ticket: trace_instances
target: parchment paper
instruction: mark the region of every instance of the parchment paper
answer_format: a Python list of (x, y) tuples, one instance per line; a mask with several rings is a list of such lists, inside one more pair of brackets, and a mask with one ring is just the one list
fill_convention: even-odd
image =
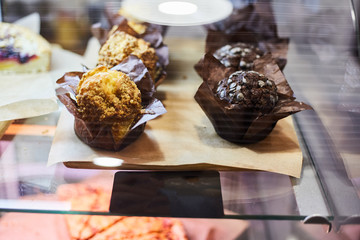
[(66, 166), (84, 168), (101, 168), (91, 163), (95, 157), (114, 157), (124, 160), (124, 164), (116, 169), (141, 169), (145, 170), (156, 169), (193, 170), (198, 169), (217, 169), (222, 170), (238, 168), (261, 170), (280, 173), (296, 177), (300, 177), (302, 161), (302, 155), (293, 126), (291, 117), (279, 121), (272, 133), (264, 140), (255, 144), (241, 146), (227, 142), (219, 137), (215, 132), (210, 122), (192, 97), (198, 83), (194, 84), (178, 84), (174, 83), (165, 83), (166, 100), (162, 100), (168, 113), (148, 123), (144, 132), (137, 141), (119, 152), (101, 151), (90, 147), (81, 142), (75, 135), (73, 127), (73, 116), (64, 110), (61, 115), (50, 152), (48, 165), (64, 162)]
[[(40, 74), (27, 74), (5, 75), (1, 75), (0, 82), (0, 121), (6, 121), (15, 119), (26, 118), (46, 114), (57, 110), (58, 106), (55, 95), (54, 86), (50, 73), (42, 73)], [(14, 23), (28, 28), (37, 33), (40, 31), (40, 14), (34, 13)]]
[(0, 121), (25, 118), (37, 116), (49, 113), (58, 110), (58, 105), (57, 98), (55, 94), (55, 81), (59, 78), (66, 72), (80, 69), (83, 62), (85, 62), (82, 56), (63, 49), (55, 45), (52, 48), (51, 71), (46, 73), (34, 74), (8, 75), (10, 76), (1, 75), (0, 80)]
[(86, 168), (102, 168), (93, 164), (92, 160), (97, 157), (112, 157), (124, 159), (123, 165), (115, 169), (130, 169), (155, 170), (159, 169), (174, 170), (197, 170), (201, 169), (234, 170), (250, 169), (261, 170), (279, 173), (296, 177), (300, 177), (302, 164), (302, 154), (292, 122), (291, 117), (280, 120), (269, 136), (262, 141), (251, 145), (236, 145), (220, 138), (216, 133), (209, 120), (195, 101), (194, 96), (202, 80), (192, 67), (203, 54), (203, 47), (204, 41), (200, 39), (174, 38), (167, 38), (171, 59), (169, 67), (169, 74), (166, 80), (159, 87), (155, 97), (162, 101), (166, 109), (167, 113), (147, 123), (143, 134), (131, 145), (118, 152), (102, 151), (91, 148), (80, 141), (74, 133), (72, 117), (65, 108), (60, 117), (48, 161), (48, 165), (63, 162), (67, 167)]
[(16, 119), (25, 118), (36, 116), (49, 113), (58, 109), (58, 104), (57, 104), (52, 80), (49, 73), (45, 73), (41, 74), (26, 74), (7, 76), (1, 76), (0, 85), (0, 121), (4, 121)]

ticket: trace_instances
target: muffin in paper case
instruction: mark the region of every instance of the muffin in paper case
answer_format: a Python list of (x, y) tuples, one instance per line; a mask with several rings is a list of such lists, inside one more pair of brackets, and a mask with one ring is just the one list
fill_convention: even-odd
[[(294, 93), (272, 56), (269, 53), (254, 61), (254, 67), (253, 71), (237, 71), (232, 68), (227, 68), (211, 54), (207, 53), (197, 66), (203, 81), (195, 95), (195, 99), (211, 122), (218, 135), (224, 139), (234, 143), (243, 144), (254, 143), (262, 140), (269, 135), (275, 126), (278, 120), (300, 111), (312, 109), (309, 105), (295, 100)], [(262, 78), (257, 80), (256, 87), (248, 85), (250, 78), (255, 76)], [(265, 90), (266, 94), (260, 93), (260, 96), (253, 96), (266, 85), (273, 90)], [(237, 81), (236, 77), (240, 77), (240, 81)], [(247, 97), (254, 98), (249, 100)], [(255, 99), (256, 103), (252, 104)]]
[(151, 47), (155, 49), (155, 52), (157, 57), (156, 68), (156, 72), (155, 76), (153, 76), (156, 87), (165, 79), (167, 74), (166, 69), (169, 63), (169, 51), (167, 45), (164, 44), (163, 39), (163, 33), (162, 29), (157, 25), (150, 24), (144, 23), (145, 29), (140, 31), (134, 27), (136, 26), (129, 24), (128, 20), (124, 17), (120, 15), (116, 14), (108, 14), (108, 19), (109, 23), (108, 25), (101, 23), (96, 23), (92, 26), (91, 30), (94, 37), (98, 39), (101, 45), (104, 45), (110, 36), (116, 32), (124, 32), (136, 38), (141, 39), (149, 43)]
[(268, 3), (257, 3), (255, 4), (251, 4), (243, 8), (235, 8), (229, 17), (221, 21), (211, 24), (205, 26), (207, 33), (205, 49), (206, 54), (207, 52), (214, 53), (221, 48), (227, 45), (233, 46), (233, 45), (238, 43), (247, 44), (249, 48), (257, 48), (265, 54), (271, 52), (280, 68), (282, 70), (284, 69), (287, 62), (287, 56), (289, 40), (288, 38), (279, 38), (277, 31), (277, 27), (271, 7)]
[(155, 91), (155, 87), (147, 69), (140, 59), (131, 55), (121, 63), (111, 69), (122, 72), (128, 76), (130, 80), (136, 84), (136, 87), (141, 94), (141, 110), (134, 118), (126, 133), (119, 138), (116, 131), (117, 120), (93, 121), (83, 115), (80, 109), (77, 95), (77, 91), (79, 83), (86, 72), (70, 72), (63, 74), (65, 75), (56, 81), (60, 86), (56, 89), (57, 95), (60, 100), (74, 117), (74, 131), (80, 140), (92, 147), (115, 151), (119, 151), (135, 141), (143, 132), (147, 121), (149, 121), (165, 113), (165, 108), (159, 100), (153, 97)]

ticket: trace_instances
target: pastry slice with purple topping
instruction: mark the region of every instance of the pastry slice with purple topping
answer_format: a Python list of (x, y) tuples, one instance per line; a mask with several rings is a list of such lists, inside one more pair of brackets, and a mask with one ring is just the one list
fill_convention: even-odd
[(27, 73), (32, 73), (48, 71), (50, 67), (51, 51), (50, 44), (42, 37), (26, 28), (14, 24), (4, 23), (0, 23), (0, 74)]

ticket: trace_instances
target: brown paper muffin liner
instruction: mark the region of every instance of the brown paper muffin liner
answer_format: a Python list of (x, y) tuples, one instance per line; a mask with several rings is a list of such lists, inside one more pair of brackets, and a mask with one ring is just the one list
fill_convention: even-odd
[(56, 90), (59, 100), (64, 104), (67, 109), (74, 117), (74, 129), (77, 136), (85, 143), (92, 147), (115, 151), (118, 151), (124, 148), (136, 140), (143, 132), (147, 121), (149, 121), (167, 112), (166, 111), (162, 103), (157, 99), (153, 97), (155, 91), (155, 87), (147, 69), (140, 59), (134, 56), (130, 56), (122, 62), (111, 69), (121, 71), (129, 76), (131, 80), (135, 82), (141, 93), (142, 100), (143, 114), (140, 114), (127, 133), (122, 139), (117, 141), (111, 130), (113, 123), (90, 122), (82, 119), (79, 113), (76, 98), (76, 89), (81, 78), (85, 72), (69, 72), (56, 81), (60, 85)]
[(117, 26), (116, 31), (122, 31), (137, 38), (141, 38), (150, 43), (150, 44), (155, 50), (158, 57), (157, 67), (159, 71), (155, 80), (155, 86), (157, 86), (165, 79), (167, 74), (166, 69), (169, 63), (169, 51), (167, 46), (163, 42), (163, 33), (161, 29), (160, 25), (148, 24), (146, 30), (143, 34), (139, 34), (128, 24), (128, 20), (124, 17), (118, 14), (114, 14), (109, 17), (109, 27), (107, 27), (103, 24), (99, 23), (94, 24), (91, 29), (93, 36), (97, 38), (102, 46), (108, 38), (109, 33), (113, 26)]
[(254, 61), (254, 70), (264, 75), (275, 83), (277, 87), (278, 100), (272, 111), (267, 114), (263, 114), (259, 112), (252, 111), (246, 111), (235, 104), (230, 104), (220, 100), (214, 95), (214, 91), (219, 81), (230, 76), (235, 70), (231, 68), (227, 68), (208, 52), (200, 62), (201, 66), (197, 69), (201, 69), (200, 73), (203, 78), (203, 82), (199, 88), (195, 95), (195, 99), (210, 120), (215, 130), (219, 136), (231, 142), (240, 144), (255, 143), (265, 138), (272, 130), (275, 126), (278, 120), (300, 111), (312, 109), (308, 104), (296, 101), (292, 90), (284, 76), (275, 61), (269, 53)]
[[(105, 7), (105, 11), (106, 19), (107, 21), (110, 26), (118, 25), (123, 21), (123, 17), (127, 19), (126, 10), (123, 16), (122, 12), (123, 14), (124, 12), (120, 11), (121, 9), (120, 10), (116, 9), (115, 10), (110, 7)], [(140, 22), (139, 20), (135, 20), (136, 23), (139, 23), (146, 26), (148, 31), (150, 32), (155, 31), (160, 32), (162, 36), (165, 36), (167, 32), (168, 28), (168, 26), (156, 24), (145, 22)], [(129, 19), (130, 21), (133, 19)]]
[(288, 38), (279, 38), (277, 32), (277, 28), (271, 6), (267, 3), (258, 3), (256, 4), (251, 4), (244, 8), (238, 9), (234, 9), (231, 15), (224, 20), (213, 24), (205, 25), (207, 32), (205, 51), (207, 53), (214, 53), (215, 51), (223, 46), (240, 42), (251, 44), (257, 47), (265, 53), (271, 52), (281, 70), (284, 70), (287, 60), (287, 56), (289, 40)]

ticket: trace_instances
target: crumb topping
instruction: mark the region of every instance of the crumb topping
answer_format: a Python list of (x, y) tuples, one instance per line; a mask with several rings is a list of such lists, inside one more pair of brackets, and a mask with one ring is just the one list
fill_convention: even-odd
[(94, 122), (100, 122), (112, 125), (112, 131), (116, 141), (118, 141), (126, 135), (130, 128), (141, 113), (141, 94), (135, 83), (125, 74), (118, 71), (110, 70), (104, 66), (100, 66), (84, 74), (78, 85), (76, 98), (78, 105), (78, 110), (84, 120)]
[(79, 111), (84, 119), (94, 121), (103, 121), (110, 122), (127, 119), (133, 119), (140, 113), (141, 107), (141, 94), (135, 83), (124, 73), (117, 71), (110, 70), (106, 67), (100, 66), (84, 74), (77, 88), (77, 100)]
[(138, 39), (124, 32), (116, 31), (111, 34), (109, 38), (101, 48), (99, 52), (99, 56), (98, 65), (102, 65), (110, 68), (118, 64), (130, 55), (134, 55), (141, 59), (146, 67), (148, 68), (149, 72), (153, 79), (154, 79), (156, 72), (156, 66), (158, 59), (154, 48), (150, 47), (150, 43), (147, 42), (142, 39)]

